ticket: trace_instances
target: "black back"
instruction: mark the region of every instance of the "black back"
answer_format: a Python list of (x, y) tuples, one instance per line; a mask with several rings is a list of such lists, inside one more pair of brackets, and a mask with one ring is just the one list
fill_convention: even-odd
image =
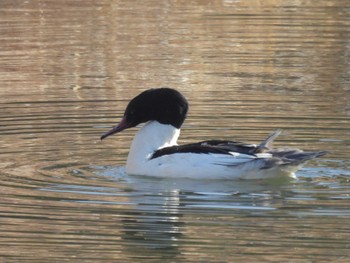
[(231, 155), (231, 152), (238, 152), (244, 154), (251, 155), (255, 155), (257, 146), (240, 142), (219, 140), (211, 140), (205, 141), (180, 146), (178, 145), (167, 147), (162, 148), (154, 152), (151, 158), (152, 159), (165, 155), (173, 154), (178, 153), (190, 153), (205, 154), (210, 153)]

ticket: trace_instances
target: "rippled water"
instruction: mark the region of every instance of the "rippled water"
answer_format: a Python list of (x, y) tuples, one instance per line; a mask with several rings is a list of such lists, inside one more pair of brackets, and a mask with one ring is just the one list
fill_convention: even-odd
[[(1, 0), (0, 5), (0, 103), (0, 203), (0, 262), (241, 262), (350, 262), (350, 182), (350, 139), (350, 5), (347, 0), (319, 1), (94, 1), (76, 0), (53, 1), (48, 0), (19, 1)], [(311, 162), (297, 174), (298, 179), (290, 181), (235, 181), (163, 180), (126, 176), (123, 167), (135, 128), (100, 143), (99, 136), (119, 120), (129, 99), (148, 87), (173, 86), (188, 96), (191, 106), (189, 115), (182, 132), (180, 143), (219, 138), (257, 143), (277, 127), (285, 130), (275, 145), (330, 151), (326, 157)]]

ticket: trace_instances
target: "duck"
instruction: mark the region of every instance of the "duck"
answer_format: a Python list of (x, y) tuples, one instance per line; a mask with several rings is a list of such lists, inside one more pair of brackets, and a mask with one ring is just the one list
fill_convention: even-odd
[(221, 179), (261, 179), (277, 177), (295, 177), (295, 173), (309, 160), (325, 155), (327, 151), (304, 151), (299, 149), (285, 148), (273, 148), (272, 143), (281, 133), (280, 129), (275, 131), (257, 145), (230, 140), (208, 140), (182, 145), (177, 144), (181, 127), (185, 120), (189, 109), (189, 103), (181, 93), (175, 89), (166, 87), (145, 90), (135, 97), (129, 102), (119, 123), (100, 137), (101, 140), (130, 128), (143, 124), (134, 137), (132, 141), (125, 168), (126, 175), (133, 175), (163, 178)]

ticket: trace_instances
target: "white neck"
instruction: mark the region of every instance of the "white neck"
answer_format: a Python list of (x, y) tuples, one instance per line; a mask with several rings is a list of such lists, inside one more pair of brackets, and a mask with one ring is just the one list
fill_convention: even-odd
[(129, 153), (126, 166), (126, 170), (133, 174), (138, 168), (142, 169), (142, 163), (146, 163), (155, 151), (161, 148), (169, 146), (177, 145), (177, 140), (180, 134), (180, 130), (171, 125), (163, 124), (156, 121), (151, 121), (147, 123), (138, 131), (133, 140)]

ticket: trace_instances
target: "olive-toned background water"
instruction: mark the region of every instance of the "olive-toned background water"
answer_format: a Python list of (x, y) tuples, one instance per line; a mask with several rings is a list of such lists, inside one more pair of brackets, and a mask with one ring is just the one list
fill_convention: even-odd
[[(301, 1), (292, 0), (240, 1), (204, 1), (30, 0), (26, 1), (0, 0), (0, 11), (0, 262), (350, 262), (350, 161), (350, 4), (349, 0)], [(130, 143), (137, 129), (131, 129), (101, 142), (98, 137), (119, 120), (128, 101), (145, 88), (172, 86), (185, 94), (192, 106), (183, 128), (180, 143), (219, 138), (257, 143), (273, 130), (281, 127), (285, 133), (277, 140), (276, 145), (331, 152), (325, 157), (311, 162), (297, 174), (297, 179), (285, 182), (267, 181), (240, 181), (160, 180), (127, 176), (123, 170)]]

